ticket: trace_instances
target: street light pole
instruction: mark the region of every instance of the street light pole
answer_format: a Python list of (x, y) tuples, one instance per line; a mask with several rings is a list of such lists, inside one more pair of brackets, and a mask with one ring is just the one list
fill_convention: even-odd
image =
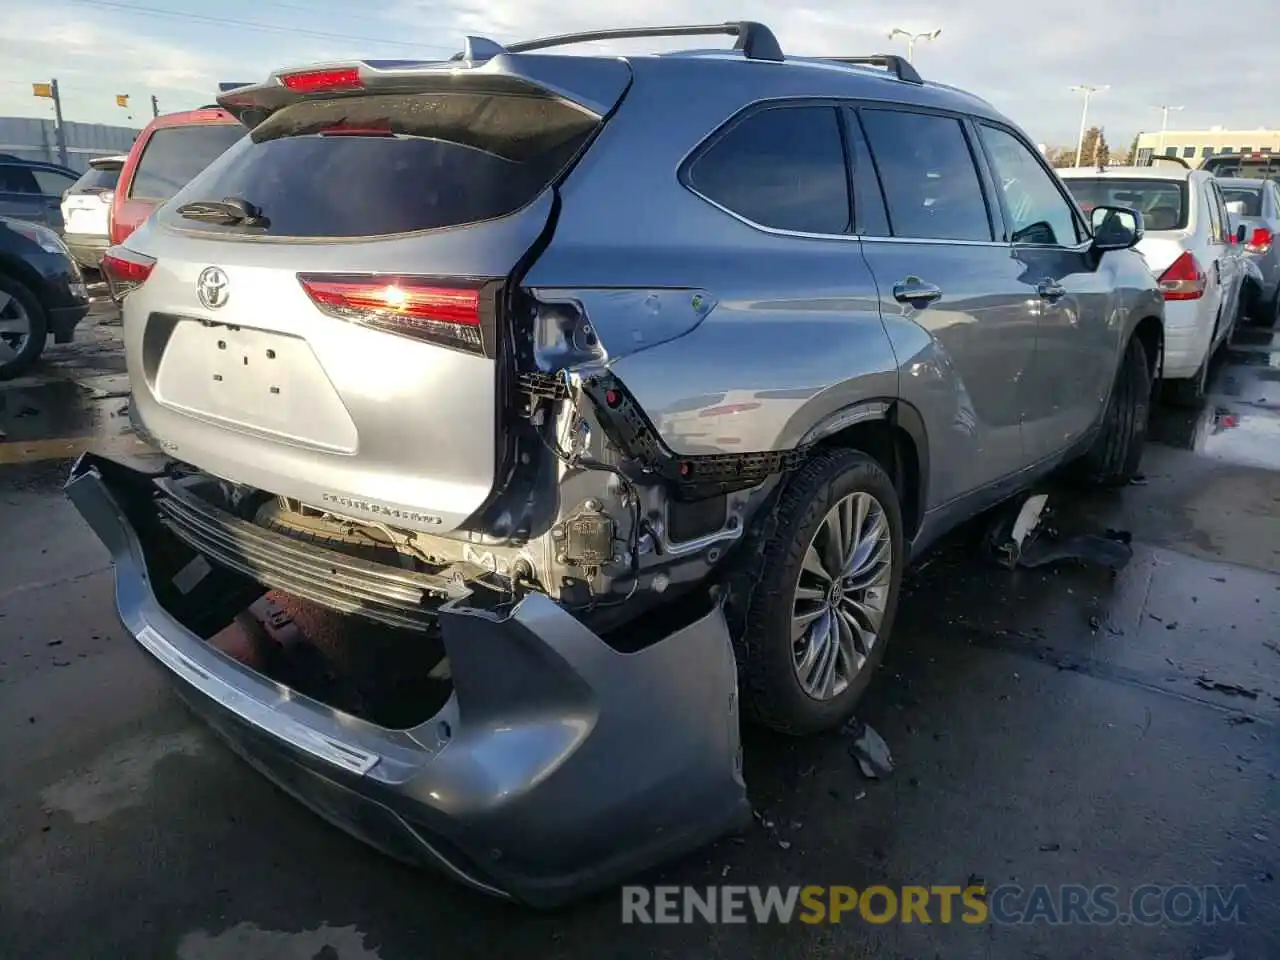
[(1169, 113), (1183, 110), (1185, 106), (1179, 105), (1175, 106), (1171, 105), (1161, 105), (1155, 108), (1160, 110), (1162, 115), (1160, 134), (1158, 141), (1157, 154), (1163, 154), (1164, 148), (1165, 135), (1167, 128)]
[(1083, 145), (1086, 128), (1089, 102), (1093, 95), (1109, 90), (1109, 85), (1098, 86), (1082, 85), (1075, 85), (1069, 89), (1083, 94), (1084, 98), (1076, 152), (1075, 166), (1079, 167), (1082, 161)]
[(919, 40), (934, 40), (942, 33), (941, 28), (927, 32), (914, 34), (904, 29), (895, 27), (887, 36), (892, 40), (900, 36), (907, 39), (907, 62), (913, 61), (915, 43)]

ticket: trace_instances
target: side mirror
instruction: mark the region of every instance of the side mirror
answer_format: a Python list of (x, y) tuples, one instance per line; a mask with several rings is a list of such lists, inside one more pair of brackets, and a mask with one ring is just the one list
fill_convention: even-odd
[(1238, 244), (1242, 244), (1245, 242), (1248, 235), (1248, 226), (1242, 223), (1238, 225), (1235, 234), (1235, 242)]
[(1098, 206), (1093, 209), (1090, 214), (1094, 248), (1100, 252), (1133, 248), (1142, 240), (1145, 232), (1142, 216), (1138, 211), (1122, 207)]

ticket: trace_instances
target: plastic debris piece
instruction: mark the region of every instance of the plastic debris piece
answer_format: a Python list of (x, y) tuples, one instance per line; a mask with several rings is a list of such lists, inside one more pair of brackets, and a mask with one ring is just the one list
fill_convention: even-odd
[(1238, 696), (1253, 700), (1258, 699), (1258, 693), (1236, 684), (1209, 680), (1206, 676), (1201, 676), (1196, 679), (1196, 685), (1202, 689), (1221, 693), (1232, 696)]
[(1133, 551), (1126, 531), (1107, 531), (1107, 535), (1081, 534), (1058, 540), (1037, 539), (1024, 548), (1018, 560), (1018, 566), (1032, 569), (1049, 565), (1065, 560), (1076, 560), (1115, 570), (1122, 569), (1133, 558)]
[(882, 779), (887, 777), (894, 771), (890, 748), (875, 730), (865, 723), (858, 723), (853, 742), (849, 749), (851, 754), (857, 761), (862, 774), (869, 779)]

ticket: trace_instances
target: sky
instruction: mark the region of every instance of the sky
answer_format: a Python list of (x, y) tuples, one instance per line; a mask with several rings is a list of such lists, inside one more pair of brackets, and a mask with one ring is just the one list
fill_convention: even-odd
[[(1184, 107), (1170, 115), (1169, 129), (1280, 127), (1275, 60), (1280, 38), (1280, 2), (1253, 3), (1223, 23), (1219, 4), (1190, 0), (1077, 0), (1066, 5), (1036, 0), (794, 0), (788, 5), (751, 0), (631, 0), (623, 10), (597, 0), (224, 0), (7, 0), (0, 22), (0, 116), (52, 116), (52, 102), (32, 96), (30, 83), (59, 79), (65, 119), (142, 126), (149, 117), (154, 94), (163, 113), (212, 103), (218, 81), (257, 81), (279, 67), (346, 58), (448, 57), (466, 32), (505, 41), (604, 27), (756, 19), (772, 27), (785, 51), (816, 56), (905, 52), (905, 41), (886, 37), (895, 26), (915, 33), (941, 29), (938, 39), (916, 44), (914, 65), (927, 78), (963, 87), (988, 99), (1042, 144), (1073, 145), (1079, 128), (1082, 100), (1071, 85), (1110, 86), (1089, 105), (1089, 122), (1103, 125), (1108, 143), (1125, 147), (1137, 132), (1159, 130), (1161, 103)], [(629, 41), (572, 48), (572, 52), (636, 53), (671, 48), (681, 41)], [(115, 94), (130, 94), (129, 109), (116, 106)]]

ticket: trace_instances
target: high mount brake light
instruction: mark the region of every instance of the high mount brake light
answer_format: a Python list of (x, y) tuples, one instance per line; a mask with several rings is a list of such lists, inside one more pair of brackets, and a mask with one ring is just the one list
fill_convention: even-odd
[(477, 353), (485, 353), (482, 329), (481, 283), (476, 281), (454, 281), (407, 277), (356, 277), (310, 274), (299, 274), (299, 281), (315, 305), (327, 315), (399, 335)]
[(120, 246), (113, 246), (106, 251), (100, 263), (100, 269), (106, 279), (112, 297), (118, 300), (139, 287), (148, 279), (156, 263), (155, 259)]
[(1206, 285), (1206, 276), (1191, 252), (1187, 251), (1180, 255), (1168, 269), (1159, 277), (1159, 285), (1166, 301), (1177, 301), (1196, 300), (1203, 296)]
[(305, 71), (282, 75), (280, 79), (285, 87), (299, 93), (308, 93), (332, 90), (362, 89), (363, 85), (357, 67), (345, 67), (332, 69)]

